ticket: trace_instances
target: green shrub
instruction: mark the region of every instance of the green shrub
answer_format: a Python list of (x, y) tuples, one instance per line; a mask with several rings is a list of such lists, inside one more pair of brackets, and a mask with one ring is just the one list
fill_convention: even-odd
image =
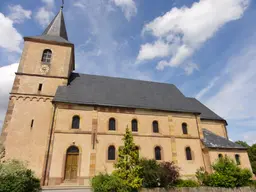
[(160, 187), (168, 188), (174, 186), (174, 183), (178, 180), (180, 175), (179, 172), (179, 168), (172, 162), (164, 162), (160, 163), (160, 165), (161, 169), (160, 170)]
[(201, 168), (197, 170), (196, 173), (196, 177), (200, 185), (205, 185), (207, 183), (208, 175), (208, 174), (203, 167), (199, 167)]
[(142, 159), (141, 158), (140, 165), (142, 168), (142, 172), (141, 172), (143, 180), (142, 185), (145, 188), (155, 188), (160, 186), (160, 167), (159, 162), (158, 164), (156, 160), (152, 160)]
[(130, 189), (125, 186), (122, 180), (117, 176), (112, 174), (113, 175), (104, 174), (100, 174), (92, 178), (91, 184), (94, 192), (127, 192), (131, 191)]
[(193, 180), (179, 180), (175, 183), (175, 187), (198, 187), (201, 185), (197, 184), (199, 183)]
[(0, 192), (39, 192), (40, 190), (40, 180), (36, 178), (31, 170), (27, 169), (25, 165), (21, 162), (14, 160), (10, 161), (8, 161), (4, 163), (0, 163)]
[(242, 169), (236, 165), (236, 163), (232, 160), (227, 157), (223, 158), (220, 158), (216, 163), (212, 165), (214, 172), (214, 173), (208, 175), (207, 173), (202, 170), (198, 170), (196, 175), (200, 183), (207, 186), (216, 187), (233, 188), (238, 187), (247, 186), (250, 184), (250, 180), (252, 176), (252, 173), (247, 169)]
[(151, 160), (143, 159), (140, 161), (140, 165), (142, 168), (142, 172), (143, 184), (142, 184), (144, 188), (151, 188), (162, 187), (167, 188), (173, 186), (176, 181), (178, 180), (179, 176), (179, 169), (174, 163), (170, 162), (165, 162), (159, 163), (155, 160)]
[(249, 186), (256, 189), (256, 180), (251, 180), (249, 185), (251, 185)]

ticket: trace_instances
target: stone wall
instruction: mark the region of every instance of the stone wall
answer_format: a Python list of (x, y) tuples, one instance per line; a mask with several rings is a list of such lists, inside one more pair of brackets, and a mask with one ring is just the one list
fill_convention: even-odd
[(256, 192), (256, 189), (255, 189), (248, 187), (234, 189), (224, 188), (217, 188), (205, 187), (202, 187), (198, 188), (185, 188), (171, 189), (167, 190), (158, 188), (159, 189), (143, 189), (139, 192)]

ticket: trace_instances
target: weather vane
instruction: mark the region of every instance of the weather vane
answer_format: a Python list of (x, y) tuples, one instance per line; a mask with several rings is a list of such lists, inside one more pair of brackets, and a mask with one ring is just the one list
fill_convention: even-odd
[(63, 10), (64, 6), (64, 0), (62, 0), (62, 5), (61, 7)]

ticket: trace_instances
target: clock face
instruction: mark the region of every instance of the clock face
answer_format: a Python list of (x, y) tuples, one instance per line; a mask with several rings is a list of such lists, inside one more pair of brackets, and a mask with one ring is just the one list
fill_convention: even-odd
[(47, 65), (42, 65), (40, 70), (41, 72), (41, 73), (45, 74), (49, 72), (49, 66)]

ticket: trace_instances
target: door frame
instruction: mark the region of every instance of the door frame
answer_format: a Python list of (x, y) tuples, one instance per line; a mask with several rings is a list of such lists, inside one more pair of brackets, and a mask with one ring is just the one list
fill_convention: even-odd
[[(63, 157), (62, 175), (62, 182), (77, 182), (79, 180), (80, 176), (81, 165), (82, 159), (82, 154), (81, 147), (74, 145), (69, 145), (66, 149), (64, 154)], [(69, 148), (70, 147), (71, 147), (74, 146), (78, 148), (79, 149), (79, 153), (73, 153), (78, 155), (77, 170), (77, 178), (72, 180), (66, 179), (65, 178), (66, 174), (66, 170), (67, 156), (68, 155), (67, 151)]]

